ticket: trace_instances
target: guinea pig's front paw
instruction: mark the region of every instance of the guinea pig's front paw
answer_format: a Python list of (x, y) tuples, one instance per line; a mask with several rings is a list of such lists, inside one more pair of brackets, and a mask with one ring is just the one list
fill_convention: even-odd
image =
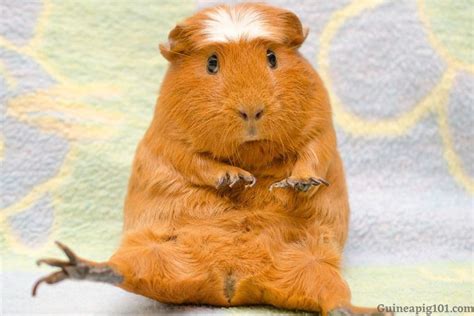
[(269, 187), (270, 192), (275, 188), (291, 188), (299, 192), (305, 192), (313, 187), (317, 187), (322, 184), (328, 187), (329, 183), (327, 181), (321, 178), (312, 177), (306, 178), (298, 178), (290, 177), (274, 183)]
[(238, 168), (231, 168), (233, 169), (226, 170), (223, 174), (219, 176), (216, 184), (216, 188), (219, 189), (226, 187), (230, 187), (231, 188), (240, 183), (245, 184), (245, 188), (254, 186), (256, 182), (256, 178), (250, 173), (242, 169)]

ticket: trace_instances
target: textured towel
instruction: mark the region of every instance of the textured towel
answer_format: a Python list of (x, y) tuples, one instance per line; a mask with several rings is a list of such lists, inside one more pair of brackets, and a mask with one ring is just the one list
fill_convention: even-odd
[[(295, 11), (311, 32), (302, 49), (303, 54), (314, 64), (330, 91), (341, 153), (346, 167), (352, 213), (350, 237), (347, 245), (344, 271), (353, 292), (353, 303), (359, 305), (421, 305), (442, 304), (473, 305), (474, 289), (473, 269), (474, 117), (474, 64), (473, 1), (398, 0), (394, 1), (364, 0), (301, 1), (282, 0), (269, 2)], [(52, 241), (60, 240), (69, 245), (81, 256), (97, 260), (106, 260), (118, 245), (122, 221), (122, 205), (135, 147), (150, 122), (159, 86), (167, 64), (156, 49), (177, 21), (212, 1), (151, 1), (0, 0), (0, 105), (2, 133), (0, 139), (0, 202), (2, 270), (2, 309), (4, 314), (58, 313), (115, 314), (119, 312), (132, 314), (164, 312), (173, 313), (277, 313), (273, 308), (245, 308), (171, 307), (101, 284), (68, 282), (52, 287), (44, 286), (35, 300), (28, 296), (34, 279), (50, 270), (36, 268), (33, 261), (40, 256), (59, 256)]]

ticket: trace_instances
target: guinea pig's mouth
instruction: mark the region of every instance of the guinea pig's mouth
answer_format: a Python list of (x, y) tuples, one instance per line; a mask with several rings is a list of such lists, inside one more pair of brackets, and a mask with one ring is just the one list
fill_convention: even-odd
[(269, 144), (271, 141), (267, 139), (259, 138), (255, 138), (257, 139), (248, 139), (243, 142), (242, 145), (251, 145), (249, 146), (256, 145), (262, 145)]
[(256, 133), (247, 133), (243, 138), (243, 143), (255, 143), (259, 142), (266, 141), (266, 139), (261, 137), (261, 136)]
[(265, 140), (256, 139), (254, 140), (247, 140), (242, 143), (245, 144), (255, 144), (260, 143)]
[(248, 136), (244, 138), (243, 142), (245, 143), (258, 142), (263, 141), (265, 140), (261, 138), (256, 135), (254, 136)]

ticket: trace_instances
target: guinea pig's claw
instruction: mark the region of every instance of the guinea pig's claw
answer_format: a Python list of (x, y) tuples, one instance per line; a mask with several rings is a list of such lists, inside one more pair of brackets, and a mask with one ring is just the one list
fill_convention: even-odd
[(292, 188), (299, 192), (306, 192), (312, 188), (318, 186), (322, 184), (328, 187), (329, 183), (327, 181), (321, 178), (311, 177), (307, 179), (303, 179), (287, 178), (282, 180), (274, 183), (270, 185), (269, 190), (271, 191), (275, 188)]
[(252, 176), (253, 177), (248, 177), (247, 179), (243, 179), (247, 182), (250, 182), (244, 186), (246, 187), (244, 188), (249, 188), (254, 186), (256, 183), (256, 178)]
[(311, 177), (310, 180), (313, 185), (320, 185), (322, 184), (326, 186), (329, 186), (329, 182), (328, 182), (324, 179), (323, 178), (319, 178)]
[(271, 191), (275, 188), (283, 188), (288, 187), (288, 183), (287, 183), (286, 179), (279, 181), (274, 183), (270, 185), (269, 190)]
[(222, 177), (220, 178), (216, 186), (218, 190), (219, 189), (226, 187), (232, 188), (233, 187), (239, 183), (243, 182), (247, 184), (245, 184), (245, 188), (251, 187), (255, 185), (256, 181), (256, 179), (254, 176), (250, 175), (240, 174), (242, 173), (234, 174), (227, 173)]
[(240, 181), (240, 177), (239, 176), (235, 177), (236, 176), (232, 177), (229, 176), (229, 180), (230, 178), (229, 182), (230, 182), (228, 186), (231, 188)]

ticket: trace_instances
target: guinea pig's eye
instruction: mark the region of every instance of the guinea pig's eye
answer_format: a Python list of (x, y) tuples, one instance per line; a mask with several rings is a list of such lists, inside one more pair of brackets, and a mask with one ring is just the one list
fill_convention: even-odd
[(213, 55), (209, 57), (207, 63), (207, 69), (208, 73), (212, 74), (216, 74), (218, 71), (219, 67), (218, 63), (218, 59), (216, 55)]
[(266, 55), (268, 63), (271, 69), (276, 68), (277, 64), (277, 61), (275, 53), (271, 50), (267, 50), (267, 54)]

